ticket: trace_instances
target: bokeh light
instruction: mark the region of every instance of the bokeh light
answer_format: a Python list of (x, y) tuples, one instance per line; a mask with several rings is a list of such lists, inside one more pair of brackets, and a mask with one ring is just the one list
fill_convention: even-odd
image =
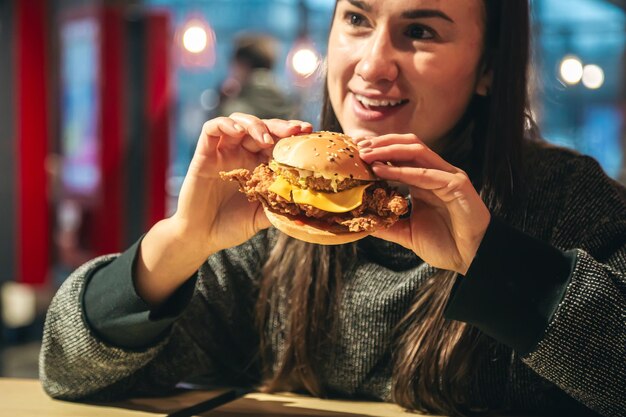
[(216, 39), (214, 30), (206, 19), (197, 12), (188, 17), (177, 31), (176, 38), (177, 47), (181, 66), (189, 70), (205, 70), (213, 67), (216, 61)]
[(183, 45), (186, 50), (192, 53), (199, 53), (205, 50), (207, 46), (207, 34), (205, 29), (200, 26), (193, 25), (185, 29), (183, 36)]
[(597, 65), (591, 64), (589, 65), (585, 65), (583, 69), (582, 81), (585, 86), (590, 89), (598, 89), (604, 84), (605, 76), (603, 69)]
[(583, 67), (582, 63), (579, 58), (572, 56), (568, 56), (563, 59), (560, 66), (560, 76), (563, 81), (568, 84), (573, 85), (579, 83), (582, 78), (583, 74)]
[(313, 74), (317, 69), (320, 63), (320, 59), (316, 51), (306, 47), (298, 50), (293, 54), (291, 62), (292, 67), (296, 73), (304, 77), (307, 77)]

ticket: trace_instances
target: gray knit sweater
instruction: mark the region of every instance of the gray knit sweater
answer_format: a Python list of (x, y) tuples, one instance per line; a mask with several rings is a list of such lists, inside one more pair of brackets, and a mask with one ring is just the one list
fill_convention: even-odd
[[(480, 365), (473, 381), (477, 399), (493, 408), (517, 411), (570, 413), (577, 408), (607, 416), (626, 416), (626, 202), (624, 189), (605, 176), (594, 160), (565, 150), (533, 145), (528, 149), (526, 182), (529, 193), (516, 210), (496, 214), (475, 261), (466, 277), (459, 278), (446, 313), (450, 319), (467, 321), (500, 342), (492, 360)], [(177, 311), (149, 311), (135, 293), (132, 284), (132, 261), (137, 247), (122, 254), (100, 257), (79, 268), (61, 286), (48, 311), (40, 360), (40, 377), (46, 391), (53, 397), (68, 399), (116, 399), (124, 396), (159, 392), (195, 375), (207, 376), (217, 383), (229, 384), (256, 380), (257, 342), (252, 311), (260, 269), (271, 246), (275, 231), (263, 232), (241, 246), (213, 255), (200, 269), (195, 280), (172, 297)], [(361, 241), (355, 266), (347, 273), (341, 295), (337, 335), (328, 362), (319, 371), (326, 388), (345, 396), (363, 396), (391, 400), (390, 345), (392, 329), (408, 308), (419, 286), (436, 271), (413, 254), (393, 244), (370, 238)], [(280, 313), (269, 322), (278, 328), (287, 328)], [(84, 297), (85, 286), (110, 289)], [(282, 332), (278, 332), (273, 347), (280, 357)], [(97, 304), (99, 313), (84, 314)]]

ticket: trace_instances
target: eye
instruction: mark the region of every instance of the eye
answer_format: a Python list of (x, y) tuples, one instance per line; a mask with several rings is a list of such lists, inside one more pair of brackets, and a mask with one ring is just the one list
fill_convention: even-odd
[(345, 19), (350, 25), (355, 26), (363, 26), (365, 23), (365, 18), (361, 15), (357, 13), (351, 12), (346, 12), (345, 17)]
[(429, 28), (422, 25), (412, 24), (405, 30), (405, 35), (413, 39), (426, 40), (434, 39), (435, 35), (434, 31)]

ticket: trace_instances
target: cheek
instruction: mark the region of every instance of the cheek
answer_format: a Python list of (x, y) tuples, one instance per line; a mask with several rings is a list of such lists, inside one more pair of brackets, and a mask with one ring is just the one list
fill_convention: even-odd
[(472, 57), (465, 57), (461, 54), (454, 54), (451, 56), (434, 56), (423, 58), (417, 58), (414, 63), (415, 68), (419, 74), (418, 76), (423, 79), (424, 84), (429, 86), (434, 90), (439, 90), (443, 92), (454, 93), (455, 96), (460, 94), (465, 95), (471, 94), (475, 87), (477, 61)]
[(338, 29), (338, 30), (331, 29), (331, 32), (329, 33), (328, 50), (329, 58), (332, 54), (334, 58), (340, 57), (349, 52), (354, 50), (356, 45), (354, 38), (349, 37)]
[(354, 42), (349, 42), (343, 35), (339, 34), (336, 35), (331, 32), (328, 48), (327, 69), (328, 74), (336, 81), (350, 76), (351, 61), (354, 61), (355, 49)]
[(346, 39), (340, 35), (335, 35), (331, 32), (328, 49), (327, 60), (327, 83), (331, 104), (337, 113), (340, 113), (342, 100), (345, 95), (346, 86), (351, 77), (354, 66), (352, 64), (354, 52), (354, 45), (350, 46)]
[(475, 74), (463, 68), (458, 68), (457, 70), (451, 69), (447, 72), (447, 76), (441, 78), (439, 84), (439, 96), (441, 100), (441, 104), (449, 110), (451, 117), (457, 116), (461, 116), (474, 93), (475, 85)]
[(422, 133), (424, 141), (435, 141), (450, 131), (457, 123), (463, 115), (474, 93), (475, 83), (474, 63), (452, 58), (438, 59), (423, 59), (415, 63), (416, 74), (414, 74), (414, 87), (419, 97), (417, 112), (426, 116), (416, 118), (415, 122), (421, 124), (415, 128)]

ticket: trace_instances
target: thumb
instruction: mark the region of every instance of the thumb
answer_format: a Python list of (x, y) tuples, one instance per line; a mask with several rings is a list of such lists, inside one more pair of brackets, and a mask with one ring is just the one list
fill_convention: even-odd
[(255, 232), (269, 228), (271, 224), (264, 212), (263, 205), (259, 203), (254, 213), (253, 223)]
[(387, 228), (380, 229), (373, 233), (372, 236), (392, 242), (400, 245), (408, 249), (414, 250), (411, 246), (411, 236), (410, 219), (402, 219), (398, 221), (391, 226)]

